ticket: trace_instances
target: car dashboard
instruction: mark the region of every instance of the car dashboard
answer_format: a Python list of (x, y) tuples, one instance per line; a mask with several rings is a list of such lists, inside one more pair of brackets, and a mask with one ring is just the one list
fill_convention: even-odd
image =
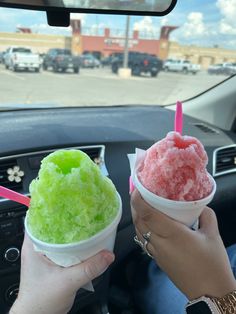
[[(71, 313), (76, 313), (92, 304), (107, 298), (111, 284), (111, 277), (113, 273), (118, 274), (123, 261), (137, 249), (133, 240), (135, 232), (132, 223), (128, 180), (130, 172), (127, 154), (134, 152), (136, 148), (147, 149), (155, 142), (163, 138), (169, 131), (173, 130), (174, 120), (174, 111), (156, 106), (117, 106), (115, 107), (82, 107), (18, 110), (0, 112), (0, 146), (0, 184), (24, 194), (29, 194), (29, 183), (37, 176), (41, 160), (52, 151), (59, 149), (80, 149), (84, 151), (100, 166), (102, 171), (111, 178), (122, 198), (123, 208), (122, 218), (118, 228), (115, 247), (116, 261), (109, 271), (94, 281), (95, 293), (80, 290)], [(196, 137), (204, 144), (209, 159), (208, 172), (214, 175), (217, 186), (217, 192), (210, 206), (214, 209), (217, 215), (220, 231), (226, 246), (235, 242), (233, 232), (236, 221), (233, 210), (236, 202), (235, 183), (236, 137), (234, 133), (225, 131), (188, 116), (184, 116), (184, 134)], [(0, 271), (1, 275), (0, 294), (0, 313), (8, 311), (17, 294), (19, 285), (20, 251), (24, 233), (24, 218), (27, 208), (22, 205), (0, 198)]]

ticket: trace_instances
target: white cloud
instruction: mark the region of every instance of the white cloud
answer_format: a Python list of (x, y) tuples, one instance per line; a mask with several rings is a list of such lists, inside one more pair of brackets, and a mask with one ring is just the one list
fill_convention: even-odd
[(209, 39), (214, 35), (213, 32), (214, 31), (210, 25), (206, 23), (205, 24), (204, 16), (202, 12), (190, 12), (187, 16), (185, 21), (184, 21), (182, 25), (179, 25), (179, 28), (172, 33), (171, 34), (170, 38), (172, 41), (176, 41), (180, 43), (187, 44), (204, 45), (209, 44)]
[(203, 20), (203, 14), (200, 12), (191, 12), (187, 17), (187, 21), (182, 27), (183, 35), (185, 38), (196, 37), (200, 37), (208, 34), (208, 30)]
[(96, 23), (91, 25), (88, 29), (87, 27), (87, 31), (89, 32), (86, 32), (90, 35), (104, 35), (104, 29), (108, 26), (102, 22), (97, 24)]
[[(199, 12), (190, 12), (187, 16), (185, 22), (180, 26), (178, 30), (171, 34), (171, 39), (176, 40), (180, 42), (193, 39), (200, 39), (209, 35), (210, 32), (207, 26), (204, 22), (204, 18), (203, 13)], [(141, 19), (141, 20), (134, 23), (134, 30), (138, 30), (142, 33), (146, 33), (158, 35), (161, 27), (168, 24), (172, 25), (173, 23), (169, 21), (169, 17), (164, 17), (159, 20), (159, 24), (154, 24), (152, 17), (146, 16)]]
[(71, 13), (70, 16), (71, 19), (76, 20), (80, 20), (83, 26), (86, 22), (87, 16), (87, 14), (83, 13)]
[[(71, 26), (67, 27), (54, 27), (50, 26), (46, 23), (37, 23), (39, 24), (34, 24), (30, 26), (31, 29), (33, 33), (51, 34), (56, 35), (61, 35), (70, 36), (72, 32), (72, 30)], [(81, 20), (82, 27), (83, 26), (85, 26), (86, 22), (86, 14), (74, 13), (71, 14), (71, 19), (76, 20)], [(17, 25), (17, 27), (23, 26), (21, 25)]]
[(182, 20), (182, 24), (177, 25), (179, 23), (173, 24), (179, 26), (179, 28), (173, 32), (170, 36), (170, 40), (179, 42), (180, 43), (188, 45), (196, 45), (208, 47), (211, 47), (215, 45), (224, 46), (229, 46), (229, 40), (226, 44), (224, 40), (224, 35), (219, 33), (219, 17), (213, 19), (208, 17), (206, 13), (198, 12), (189, 12), (189, 14), (184, 18), (178, 20)]
[(227, 42), (228, 46), (234, 49), (235, 49), (236, 45), (236, 39), (233, 39), (228, 41), (227, 39)]
[(134, 23), (134, 30), (139, 30), (137, 31), (144, 32), (153, 33), (159, 31), (159, 27), (158, 27), (155, 25), (154, 25), (152, 17), (148, 16), (144, 16), (140, 21)]
[(169, 20), (167, 16), (163, 16), (165, 17), (161, 18), (160, 23), (161, 26), (164, 26), (168, 24)]
[(220, 11), (223, 16), (229, 21), (233, 22), (235, 21), (236, 13), (236, 0), (217, 0), (217, 2), (216, 4)]
[[(32, 31), (33, 33), (50, 34), (59, 35), (63, 35), (70, 36), (72, 31), (70, 26), (68, 27), (55, 27), (49, 26), (49, 25), (45, 23), (40, 23), (42, 24), (34, 24), (29, 27)], [(17, 27), (22, 27), (22, 25), (17, 25)]]
[(235, 26), (234, 26), (229, 23), (228, 22), (227, 20), (223, 19), (222, 19), (220, 23), (220, 33), (223, 34), (234, 35), (236, 34), (236, 30)]
[(217, 0), (216, 6), (217, 6), (222, 16), (222, 18), (220, 22), (220, 25), (219, 30), (221, 34), (227, 34), (232, 35), (236, 34), (236, 0)]

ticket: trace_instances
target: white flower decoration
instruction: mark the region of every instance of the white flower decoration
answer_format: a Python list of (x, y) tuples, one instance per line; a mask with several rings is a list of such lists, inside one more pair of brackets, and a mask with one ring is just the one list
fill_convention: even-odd
[(16, 181), (14, 182), (18, 183), (22, 181), (22, 177), (24, 176), (24, 172), (22, 170), (21, 171), (19, 166), (15, 166), (12, 168), (7, 169), (7, 172), (9, 176), (8, 175), (8, 179), (11, 183), (12, 182)]
[(101, 166), (103, 162), (103, 160), (99, 157), (98, 157), (94, 158), (95, 165), (96, 164), (99, 166)]

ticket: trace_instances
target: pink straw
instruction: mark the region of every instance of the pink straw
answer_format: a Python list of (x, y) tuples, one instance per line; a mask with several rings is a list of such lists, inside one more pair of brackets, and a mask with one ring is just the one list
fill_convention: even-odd
[(175, 122), (175, 132), (177, 132), (181, 134), (182, 135), (183, 124), (183, 120), (182, 103), (179, 101), (177, 101), (176, 105)]
[(20, 203), (28, 207), (29, 207), (30, 203), (30, 198), (24, 195), (11, 190), (2, 186), (0, 186), (0, 196), (13, 201), (16, 202)]

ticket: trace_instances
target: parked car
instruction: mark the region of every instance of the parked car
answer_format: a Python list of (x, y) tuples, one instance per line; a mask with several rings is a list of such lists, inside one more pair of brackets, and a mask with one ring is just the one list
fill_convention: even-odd
[(33, 53), (31, 49), (30, 48), (20, 47), (12, 47), (8, 48), (4, 56), (4, 62), (6, 69), (10, 69), (14, 71), (25, 69), (23, 70), (34, 70), (35, 72), (39, 72), (40, 70), (40, 59), (39, 54)]
[(210, 74), (220, 74), (221, 69), (223, 64), (214, 64), (209, 66), (207, 71), (209, 75)]
[(114, 57), (111, 55), (110, 56), (102, 58), (101, 61), (101, 63), (102, 67), (109, 66), (110, 66)]
[(230, 67), (229, 65), (230, 70), (229, 71), (229, 75), (235, 75), (236, 73), (236, 63), (231, 63)]
[[(138, 76), (142, 74), (140, 73), (150, 73), (151, 77), (156, 77), (161, 69), (162, 69), (162, 61), (155, 56), (145, 53), (133, 52), (129, 52), (128, 65), (128, 66), (131, 70), (132, 74)], [(116, 54), (111, 63), (111, 68), (113, 73), (118, 73), (119, 68), (123, 67), (124, 54), (122, 53), (118, 53), (120, 54)]]
[(40, 64), (42, 65), (43, 64), (43, 60), (44, 60), (46, 54), (45, 53), (41, 53), (39, 54), (40, 60)]
[(4, 64), (2, 63), (4, 63), (4, 56), (6, 52), (5, 51), (1, 51), (3, 52), (0, 52), (0, 63)]
[(47, 69), (52, 68), (54, 72), (65, 72), (68, 70), (73, 70), (75, 74), (76, 73), (79, 73), (80, 67), (80, 57), (76, 56), (73, 56), (70, 50), (68, 49), (62, 49), (57, 48), (53, 49), (50, 49), (46, 55), (44, 56), (43, 63), (43, 69), (45, 70), (49, 70)]
[(231, 75), (236, 74), (236, 63), (218, 63), (220, 64), (216, 64), (209, 66), (208, 70), (208, 74), (225, 75)]
[(85, 54), (81, 56), (81, 66), (84, 68), (99, 68), (101, 65), (101, 63), (97, 58), (90, 54)]
[(186, 74), (190, 73), (195, 74), (201, 70), (200, 65), (196, 64), (192, 64), (191, 62), (187, 60), (172, 59), (168, 59), (164, 62), (163, 69), (164, 71), (169, 72), (167, 71), (177, 72), (181, 72)]

